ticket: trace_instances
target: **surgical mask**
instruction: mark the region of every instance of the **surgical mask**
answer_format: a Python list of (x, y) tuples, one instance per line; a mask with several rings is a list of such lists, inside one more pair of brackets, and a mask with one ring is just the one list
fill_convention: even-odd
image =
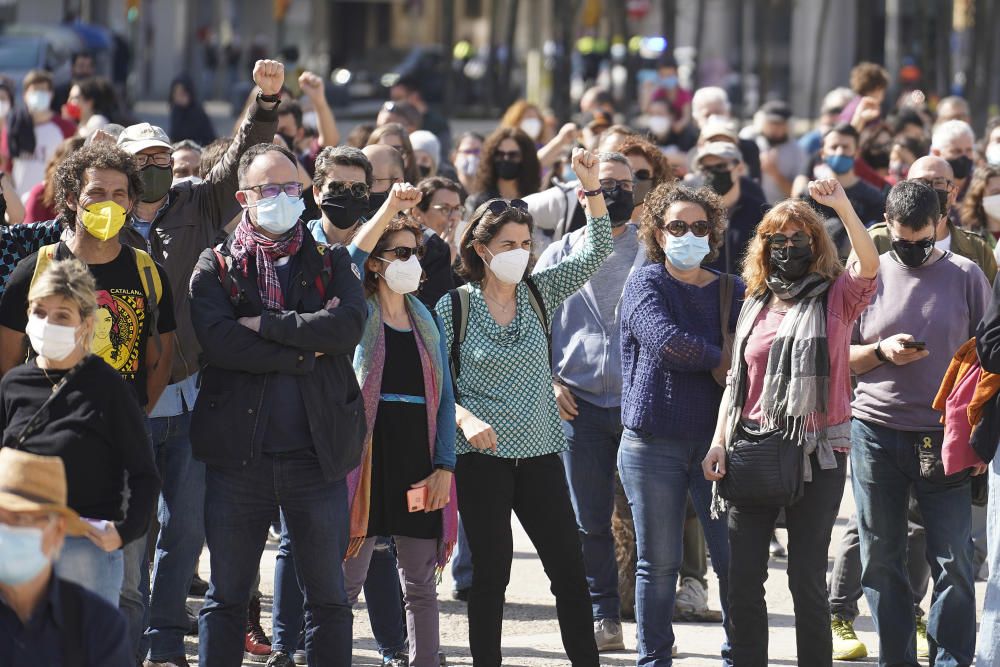
[(501, 179), (508, 180), (513, 180), (518, 178), (521, 172), (521, 163), (508, 160), (503, 160), (499, 159), (494, 161), (494, 165), (496, 176)]
[(90, 234), (101, 241), (106, 241), (116, 236), (125, 224), (126, 210), (114, 201), (110, 200), (89, 205), (89, 209), (85, 208), (80, 214), (80, 221)]
[(0, 100), (0, 119), (5, 118), (8, 114), (10, 110), (10, 102), (5, 100)]
[(367, 213), (368, 217), (373, 217), (375, 214), (381, 207), (388, 198), (390, 190), (387, 190), (383, 192), (370, 192), (368, 199), (368, 208)]
[(0, 523), (0, 583), (10, 586), (22, 584), (29, 581), (39, 575), (50, 561), (49, 557), (42, 550), (43, 532), (42, 528), (13, 526)]
[(630, 220), (634, 206), (634, 198), (632, 192), (626, 191), (619, 187), (615, 187), (611, 192), (604, 192), (604, 198), (610, 219), (613, 227), (619, 227)]
[(849, 173), (853, 168), (855, 159), (853, 156), (839, 155), (832, 155), (825, 158), (825, 162), (835, 174), (841, 175)]
[(984, 197), (982, 201), (983, 208), (986, 215), (995, 220), (1000, 220), (1000, 194), (996, 194), (988, 197)]
[(44, 111), (50, 108), (52, 96), (51, 92), (43, 90), (33, 90), (25, 93), (25, 103), (30, 112), (36, 112)]
[(157, 202), (167, 195), (172, 184), (172, 172), (170, 167), (161, 167), (154, 165), (148, 165), (140, 172), (143, 184), (143, 188), (142, 201), (148, 203)]
[(379, 259), (389, 264), (383, 276), (386, 281), (388, 287), (396, 293), (405, 295), (416, 291), (419, 287), (423, 270), (415, 253), (406, 260), (386, 260), (380, 257)]
[(469, 176), (474, 176), (478, 170), (480, 159), (478, 155), (464, 155), (460, 154), (456, 159), (456, 168), (462, 175)]
[(82, 111), (79, 105), (68, 102), (64, 105), (64, 110), (66, 114), (73, 120), (79, 122), (82, 115)]
[(183, 177), (172, 180), (172, 187), (178, 185), (182, 183), (189, 182), (193, 185), (197, 185), (203, 183), (204, 179), (194, 175), (190, 175), (192, 176)]
[(944, 216), (948, 214), (949, 210), (949, 192), (946, 190), (939, 190), (935, 189), (935, 192), (938, 198), (939, 204), (939, 215)]
[(660, 85), (668, 89), (672, 89), (677, 87), (679, 81), (677, 75), (670, 75), (672, 76), (660, 77)]
[(318, 115), (316, 111), (308, 111), (303, 113), (302, 122), (303, 126), (312, 128), (317, 129), (319, 128), (318, 119)]
[(810, 246), (799, 247), (793, 246), (771, 248), (769, 262), (771, 270), (780, 278), (789, 282), (794, 282), (806, 275), (813, 261), (813, 252)]
[(985, 155), (987, 163), (991, 166), (1000, 166), (1000, 143), (995, 143), (990, 145), (986, 148)]
[(689, 270), (698, 267), (710, 251), (709, 236), (697, 237), (690, 231), (679, 237), (666, 233), (666, 242), (664, 249), (667, 260), (675, 267), (682, 270)]
[(670, 120), (667, 116), (657, 115), (647, 116), (647, 127), (652, 134), (658, 137), (666, 136), (670, 127)]
[(732, 171), (726, 171), (708, 171), (704, 172), (705, 185), (714, 191), (718, 195), (723, 196), (733, 188), (734, 184)]
[(294, 227), (305, 209), (305, 205), (301, 197), (290, 197), (286, 192), (281, 192), (277, 196), (258, 200), (255, 205), (257, 211), (256, 220), (256, 225), (265, 231), (274, 234), (284, 234)]
[(934, 238), (928, 238), (915, 242), (909, 242), (894, 240), (891, 243), (892, 248), (900, 262), (911, 268), (917, 268), (924, 264), (930, 256), (934, 248), (935, 244)]
[(525, 132), (528, 136), (537, 141), (540, 137), (543, 126), (542, 121), (537, 118), (530, 117), (522, 120), (519, 125), (520, 129)]
[(371, 210), (370, 197), (355, 198), (350, 195), (337, 195), (325, 194), (321, 201), (321, 209), (328, 220), (337, 228), (343, 230), (352, 228), (362, 216), (366, 215)]
[(493, 274), (503, 283), (515, 285), (522, 280), (530, 258), (530, 253), (523, 249), (516, 249), (500, 253), (495, 255), (487, 249), (492, 256), (489, 266)]
[(888, 147), (878, 147), (869, 149), (863, 152), (863, 157), (866, 163), (874, 169), (888, 169), (890, 165), (890, 151)]
[(78, 327), (51, 324), (47, 320), (35, 315), (30, 315), (25, 330), (33, 348), (39, 356), (56, 361), (61, 361), (70, 355), (76, 348), (78, 344)]
[(952, 168), (956, 180), (962, 180), (968, 177), (971, 172), (973, 164), (972, 159), (964, 155), (947, 161)]
[(889, 166), (889, 174), (894, 177), (897, 181), (906, 180), (910, 166), (910, 165), (900, 162), (891, 162)]

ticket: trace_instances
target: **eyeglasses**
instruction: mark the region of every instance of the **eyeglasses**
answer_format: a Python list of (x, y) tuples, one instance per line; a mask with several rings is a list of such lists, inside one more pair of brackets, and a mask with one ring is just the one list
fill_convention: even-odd
[(458, 154), (469, 155), (478, 155), (481, 153), (481, 149), (477, 148), (471, 149), (462, 149), (457, 151)]
[(360, 182), (332, 181), (327, 184), (327, 193), (336, 197), (350, 196), (357, 199), (368, 197), (370, 193), (370, 188), (366, 183)]
[(299, 182), (289, 182), (278, 184), (271, 184), (271, 183), (247, 187), (243, 190), (250, 190), (256, 192), (260, 198), (265, 199), (275, 197), (283, 192), (290, 197), (301, 197), (302, 193), (302, 184)]
[(430, 206), (446, 217), (449, 218), (457, 214), (460, 214), (462, 208), (461, 205), (457, 206), (451, 206), (440, 204)]
[(915, 178), (914, 180), (924, 183), (936, 190), (945, 190), (950, 192), (954, 186), (953, 182), (946, 178), (942, 177), (938, 177), (930, 179), (922, 178)]
[(782, 248), (787, 246), (790, 241), (793, 247), (802, 248), (807, 247), (810, 243), (810, 239), (809, 235), (802, 231), (798, 231), (790, 236), (780, 233), (776, 233), (767, 238), (768, 244), (773, 248)]
[[(383, 254), (394, 254), (396, 258), (406, 262), (411, 256), (415, 255), (418, 259), (418, 260), (423, 258), (426, 251), (426, 247), (422, 245), (415, 247), (398, 246), (393, 248), (388, 248), (383, 251)], [(384, 258), (379, 258), (385, 261), (392, 261), (390, 260), (384, 260)]]
[(659, 227), (676, 237), (684, 236), (689, 230), (697, 237), (705, 237), (711, 232), (711, 226), (709, 222), (705, 220), (698, 220), (690, 223), (680, 220), (673, 220), (669, 221), (661, 221)]
[(635, 172), (634, 176), (636, 181), (644, 181), (652, 179), (652, 173), (648, 170), (642, 169)]
[(141, 169), (151, 163), (156, 166), (161, 167), (166, 167), (170, 165), (171, 159), (171, 154), (168, 152), (162, 152), (151, 155), (145, 154), (136, 154), (134, 157), (137, 167)]
[(402, 179), (398, 177), (386, 177), (382, 178), (372, 178), (373, 182), (378, 182), (387, 181), (393, 184), (398, 182), (402, 182)]
[(494, 159), (499, 160), (506, 160), (514, 162), (518, 162), (522, 160), (522, 155), (520, 151), (509, 151), (511, 152), (497, 150), (494, 155)]
[(721, 173), (730, 172), (736, 164), (730, 163), (720, 163), (722, 164), (706, 165), (700, 165), (700, 171), (707, 173)]
[(610, 193), (619, 188), (624, 191), (629, 192), (633, 191), (634, 185), (634, 181), (630, 180), (624, 180), (612, 179), (600, 179), (599, 182), (601, 189), (605, 192)]

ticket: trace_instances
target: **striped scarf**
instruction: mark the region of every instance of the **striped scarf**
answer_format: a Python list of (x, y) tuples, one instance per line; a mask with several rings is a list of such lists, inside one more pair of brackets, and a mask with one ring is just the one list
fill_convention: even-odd
[(234, 231), (235, 239), (231, 246), (231, 252), (234, 263), (241, 267), (244, 276), (248, 276), (250, 255), (254, 257), (256, 261), (258, 288), (265, 310), (279, 311), (284, 309), (284, 298), (274, 262), (277, 258), (295, 256), (302, 246), (304, 236), (301, 225), (297, 224), (287, 235), (276, 240), (271, 239), (259, 232), (245, 215)]
[[(371, 506), (372, 458), (372, 438), (381, 395), (382, 373), (385, 362), (385, 338), (380, 306), (376, 297), (369, 297), (368, 302), (368, 317), (362, 338), (355, 352), (354, 367), (364, 400), (367, 428), (360, 465), (348, 475), (348, 496), (350, 503), (350, 540), (346, 558), (351, 558), (357, 554), (366, 538)], [(432, 461), (434, 456), (438, 430), (437, 420), (444, 378), (444, 360), (441, 353), (440, 332), (433, 318), (414, 296), (406, 295), (406, 305), (421, 361), (426, 399), (429, 450)], [(455, 482), (453, 476), (449, 502), (442, 511), (442, 537), (439, 543), (437, 566), (439, 574), (450, 557), (458, 537), (457, 496)]]

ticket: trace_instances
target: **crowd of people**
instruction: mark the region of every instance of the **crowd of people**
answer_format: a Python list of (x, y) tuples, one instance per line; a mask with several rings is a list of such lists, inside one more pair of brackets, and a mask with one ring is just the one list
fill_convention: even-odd
[[(684, 89), (669, 56), (639, 89), (639, 115), (624, 114), (608, 90), (587, 89), (575, 121), (560, 124), (542, 107), (520, 99), (489, 134), (451, 134), (448, 120), (424, 101), (418, 79), (400, 78), (374, 120), (342, 134), (315, 73), (288, 82), (280, 61), (257, 61), (252, 94), (230, 136), (218, 137), (189, 77), (173, 82), (169, 131), (129, 118), (83, 53), (64, 92), (42, 71), (30, 71), (18, 87), (1, 81), (0, 281), (0, 653), (12, 664), (186, 667), (185, 635), (198, 635), (198, 665), (351, 665), (354, 606), (362, 592), (384, 665), (443, 665), (437, 586), (442, 571), (451, 567), (454, 599), (468, 602), (468, 647), (477, 666), (500, 667), (504, 605), (513, 555), (512, 514), (530, 537), (551, 584), (567, 661), (574, 666), (597, 666), (602, 652), (625, 650), (623, 619), (637, 623), (637, 665), (668, 667), (678, 654), (673, 622), (716, 623), (723, 665), (768, 665), (768, 559), (786, 556), (799, 664), (811, 667), (868, 656), (853, 628), (863, 594), (872, 613), (881, 665), (1000, 665), (1000, 498), (987, 490), (1000, 482), (1000, 292), (1000, 117), (977, 138), (962, 98), (932, 100), (912, 92), (888, 101), (889, 73), (874, 63), (856, 65), (847, 88), (832, 90), (808, 128), (782, 100), (768, 100), (741, 129), (723, 88)], [(277, 543), (271, 637), (261, 627), (260, 559), (268, 540)], [(856, 511), (826, 567), (849, 470)], [(706, 578), (709, 559), (718, 580), (719, 610), (711, 609)], [(977, 638), (976, 580), (990, 582)], [(196, 574), (206, 545), (212, 574), (206, 583)], [(205, 597), (197, 615), (186, 605), (189, 595)]]

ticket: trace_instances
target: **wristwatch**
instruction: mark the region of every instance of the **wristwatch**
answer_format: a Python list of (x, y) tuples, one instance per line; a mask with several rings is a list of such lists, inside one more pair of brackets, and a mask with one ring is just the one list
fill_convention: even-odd
[(260, 90), (257, 95), (257, 100), (263, 102), (276, 104), (281, 102), (280, 94), (265, 95)]
[(583, 193), (584, 195), (589, 197), (594, 196), (598, 196), (603, 194), (603, 189), (599, 187), (594, 190), (584, 190)]
[(889, 359), (885, 356), (880, 347), (881, 339), (875, 344), (875, 354), (878, 360), (883, 363), (891, 363)]

